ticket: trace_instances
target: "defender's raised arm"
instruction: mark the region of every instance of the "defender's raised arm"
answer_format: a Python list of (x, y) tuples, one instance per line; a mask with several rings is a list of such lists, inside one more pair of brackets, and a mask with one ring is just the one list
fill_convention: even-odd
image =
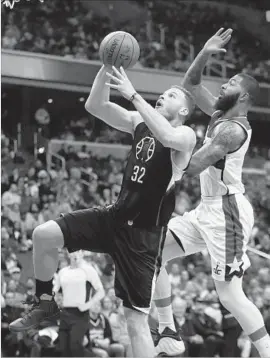
[(212, 54), (222, 53), (226, 53), (226, 49), (224, 47), (229, 41), (231, 39), (232, 29), (229, 29), (225, 31), (222, 27), (218, 32), (207, 41), (204, 46), (191, 65), (186, 74), (183, 81), (183, 87), (192, 92), (195, 98), (197, 104), (200, 109), (208, 115), (212, 115), (214, 111), (214, 106), (216, 99), (210, 91), (204, 86), (201, 83), (203, 71), (205, 67), (208, 60)]

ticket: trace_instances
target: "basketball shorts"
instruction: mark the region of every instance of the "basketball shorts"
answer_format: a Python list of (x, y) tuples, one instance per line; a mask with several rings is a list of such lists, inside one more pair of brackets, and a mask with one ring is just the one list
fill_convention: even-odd
[(196, 209), (181, 216), (177, 216), (169, 221), (168, 228), (175, 241), (170, 250), (176, 252), (176, 244), (180, 246), (187, 256), (207, 249), (211, 258), (212, 277), (216, 280), (221, 281), (230, 281), (233, 276), (242, 277), (245, 270), (250, 266), (250, 262), (246, 252), (247, 246), (254, 222), (253, 210), (251, 205), (243, 194), (236, 194), (225, 196), (202, 198), (201, 202)]
[(66, 214), (55, 220), (60, 227), (64, 236), (65, 246), (70, 252), (80, 250), (88, 250), (93, 252), (106, 253), (111, 255), (115, 264), (115, 292), (118, 297), (122, 299), (125, 307), (132, 308), (148, 314), (150, 310), (150, 305), (154, 291), (155, 284), (161, 265), (162, 249), (165, 241), (166, 231), (166, 227), (143, 228), (135, 227), (126, 223), (116, 221), (110, 208), (94, 208), (92, 209), (81, 210)]

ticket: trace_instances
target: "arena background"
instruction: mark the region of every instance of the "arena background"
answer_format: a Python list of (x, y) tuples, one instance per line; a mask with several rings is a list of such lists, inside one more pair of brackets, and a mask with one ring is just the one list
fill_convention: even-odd
[[(36, 226), (65, 212), (114, 202), (119, 192), (125, 160), (131, 139), (127, 134), (116, 131), (85, 111), (84, 104), (100, 65), (98, 51), (101, 40), (111, 31), (122, 30), (129, 32), (138, 40), (141, 50), (140, 60), (128, 74), (135, 87), (149, 103), (154, 104), (159, 94), (173, 84), (180, 84), (184, 73), (208, 37), (222, 27), (234, 29), (233, 38), (228, 45), (226, 54), (212, 59), (205, 70), (205, 84), (214, 92), (229, 77), (238, 72), (244, 72), (255, 76), (261, 84), (261, 95), (249, 116), (253, 132), (251, 145), (245, 161), (244, 181), (247, 195), (253, 204), (256, 220), (250, 243), (249, 255), (253, 266), (247, 271), (244, 281), (245, 292), (261, 310), (270, 334), (270, 150), (270, 12), (269, 1), (244, 0), (218, 1), (125, 1), (21, 0), (12, 5), (13, 1), (2, 1), (1, 11), (2, 51), (2, 88), (1, 167), (2, 211), (1, 244), (2, 272), (1, 295), (2, 317), (2, 356), (33, 356), (33, 342), (39, 342), (41, 355), (59, 356), (56, 335), (43, 342), (39, 330), (26, 336), (10, 334), (7, 324), (26, 310), (21, 301), (33, 294), (33, 278), (31, 233)], [(205, 321), (202, 350), (194, 352), (196, 356), (226, 356), (226, 343), (222, 342), (222, 333), (218, 336), (213, 333), (236, 328), (238, 324), (230, 318), (230, 324), (216, 297), (207, 252), (176, 261), (168, 265), (173, 294), (183, 298), (187, 303), (183, 313), (176, 304), (175, 313), (191, 320), (202, 315)], [(121, 317), (119, 301), (115, 299), (113, 289), (113, 265), (109, 256), (87, 253), (85, 258), (98, 270), (106, 292), (103, 313), (109, 316), (112, 310)], [(198, 178), (188, 182), (184, 179), (178, 187), (177, 211), (183, 213), (197, 206), (200, 194)], [(201, 146), (208, 119), (198, 108), (189, 123), (196, 131), (198, 142), (197, 147)], [(239, 356), (257, 356), (244, 334), (238, 340)], [(117, 91), (112, 91), (112, 100), (128, 109), (133, 109), (132, 104), (122, 98)], [(59, 269), (68, 265), (68, 257), (63, 250)], [(122, 341), (127, 339), (125, 322), (122, 322)], [(153, 307), (151, 319), (155, 323), (156, 313)], [(209, 336), (214, 343), (209, 349)]]

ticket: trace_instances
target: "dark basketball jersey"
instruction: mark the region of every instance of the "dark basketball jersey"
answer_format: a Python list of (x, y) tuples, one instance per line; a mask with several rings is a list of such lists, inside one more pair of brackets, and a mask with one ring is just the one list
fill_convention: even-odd
[(127, 221), (132, 221), (134, 225), (142, 227), (161, 226), (167, 225), (175, 206), (175, 201), (174, 188), (167, 192), (168, 187), (172, 177), (171, 150), (163, 146), (152, 134), (146, 125), (142, 122), (137, 126), (135, 130), (132, 148), (129, 154), (121, 189), (117, 202), (113, 206), (116, 215), (120, 220)]

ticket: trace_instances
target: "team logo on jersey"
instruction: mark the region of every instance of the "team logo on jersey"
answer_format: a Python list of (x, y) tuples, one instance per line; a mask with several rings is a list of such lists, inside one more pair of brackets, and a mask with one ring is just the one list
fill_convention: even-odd
[(154, 138), (148, 137), (144, 137), (136, 146), (136, 158), (141, 161), (144, 162), (148, 162), (152, 157), (155, 151), (155, 142)]

